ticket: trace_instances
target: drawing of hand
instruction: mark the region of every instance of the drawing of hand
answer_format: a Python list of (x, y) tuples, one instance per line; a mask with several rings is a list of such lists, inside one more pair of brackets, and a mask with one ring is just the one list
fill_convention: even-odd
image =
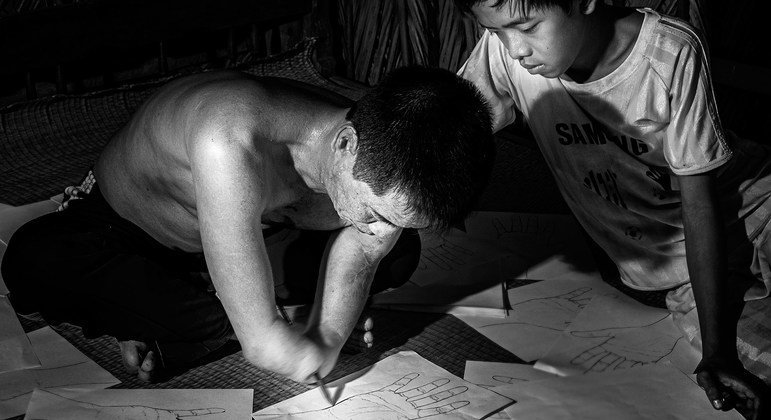
[(421, 252), (420, 260), (418, 270), (443, 270), (447, 271), (462, 267), (467, 264), (469, 259), (474, 256), (474, 252), (470, 250), (447, 240), (444, 240), (437, 245), (424, 247)]
[(529, 381), (525, 379), (524, 379), (498, 375), (494, 375), (493, 374), (492, 379), (503, 384), (513, 384), (525, 382)]
[(554, 233), (555, 229), (553, 224), (544, 222), (539, 218), (534, 216), (520, 215), (511, 215), (510, 217), (502, 218), (497, 217), (491, 220), (498, 240), (515, 240), (525, 235), (529, 236), (543, 244), (549, 244)]
[[(48, 390), (39, 390), (47, 394), (47, 403), (51, 401), (57, 401), (61, 404), (48, 404), (49, 407), (66, 406), (70, 418), (77, 416), (78, 419), (91, 420), (139, 419), (156, 420), (183, 420), (196, 417), (225, 413), (226, 409), (216, 408), (182, 409), (178, 410), (157, 408), (141, 405), (103, 405), (77, 400), (59, 395)], [(206, 417), (211, 419), (216, 417)]]
[(109, 409), (105, 412), (100, 413), (97, 419), (116, 419), (123, 418), (127, 419), (180, 420), (202, 416), (225, 413), (226, 410), (221, 408), (210, 408), (186, 410), (172, 410), (162, 409), (144, 406), (132, 406), (128, 407), (124, 406), (122, 407), (105, 407)]
[(511, 305), (514, 314), (520, 322), (540, 327), (562, 331), (568, 326), (578, 313), (582, 309), (588, 304), (592, 297), (592, 287), (582, 287), (566, 293), (559, 295), (541, 298), (537, 298), (524, 301)]
[(671, 353), (682, 336), (674, 332), (657, 331), (656, 325), (666, 320), (668, 316), (652, 324), (642, 327), (613, 328), (593, 331), (572, 331), (571, 335), (582, 338), (596, 338), (601, 340), (598, 344), (583, 352), (571, 360), (572, 365), (580, 366), (584, 372), (600, 372), (624, 369), (636, 366), (658, 362)]
[(404, 376), (393, 383), (376, 391), (353, 396), (326, 410), (328, 415), (336, 419), (391, 419), (396, 420), (421, 419), (448, 413), (468, 405), (469, 401), (442, 402), (469, 390), (465, 385), (442, 389), (451, 380), (443, 378), (418, 387), (404, 389), (410, 382), (419, 377), (419, 373), (411, 373)]

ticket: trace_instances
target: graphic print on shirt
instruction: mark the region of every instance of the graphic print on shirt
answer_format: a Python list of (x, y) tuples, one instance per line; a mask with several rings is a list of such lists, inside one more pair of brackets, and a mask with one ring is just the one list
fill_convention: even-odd
[(616, 181), (617, 175), (609, 169), (596, 172), (590, 170), (588, 176), (584, 178), (584, 186), (593, 191), (608, 201), (625, 209), (627, 209)]
[[(617, 135), (589, 114), (579, 105), (589, 122), (584, 124), (570, 123), (558, 123), (554, 125), (558, 141), (562, 146), (579, 145), (604, 145), (611, 143), (615, 145), (626, 154), (646, 167), (645, 175), (659, 186), (652, 188), (652, 195), (660, 200), (668, 199), (675, 192), (672, 188), (672, 180), (668, 167), (652, 165), (639, 158), (650, 151), (648, 145), (644, 142), (631, 136)], [(594, 191), (606, 200), (626, 209), (621, 193), (616, 182), (617, 175), (609, 169), (596, 169), (590, 171), (584, 179), (584, 186)], [(611, 185), (606, 183), (613, 181)]]
[(660, 200), (663, 200), (671, 196), (674, 191), (672, 188), (672, 180), (668, 168), (653, 165), (649, 165), (649, 170), (645, 173), (649, 178), (656, 182), (661, 186), (662, 190), (654, 188), (653, 195)]
[(625, 230), (625, 235), (630, 238), (638, 241), (642, 239), (642, 233), (639, 227), (635, 226), (628, 226)]
[(579, 124), (575, 123), (558, 123), (554, 126), (558, 136), (559, 143), (565, 146), (583, 144), (604, 145), (610, 142), (616, 145), (632, 157), (636, 157), (649, 152), (648, 145), (644, 142), (635, 138), (622, 135), (613, 135), (607, 127), (584, 112), (590, 123)]

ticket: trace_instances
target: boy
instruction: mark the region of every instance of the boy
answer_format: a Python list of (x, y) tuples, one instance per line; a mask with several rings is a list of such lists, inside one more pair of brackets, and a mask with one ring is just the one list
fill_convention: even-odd
[[(85, 198), (71, 201), (63, 211), (46, 215), (21, 227), (10, 239), (1, 268), (15, 309), (21, 313), (39, 312), (47, 319), (81, 325), (88, 336), (107, 334), (118, 338), (126, 366), (144, 380), (153, 379), (161, 361), (187, 365), (218, 349), (235, 334), (249, 363), (305, 383), (330, 372), (364, 305), (374, 277), (385, 277), (386, 287), (405, 282), (417, 265), (420, 246), (416, 235), (402, 235), (402, 229), (443, 228), (463, 218), (488, 178), (494, 151), (489, 112), (477, 89), (448, 70), (416, 68), (398, 69), (356, 103), (314, 87), (284, 79), (251, 77), (237, 72), (204, 73), (174, 80), (153, 94), (103, 150), (84, 189)], [(266, 248), (266, 238), (276, 226), (310, 231), (331, 231), (322, 262), (314, 267), (318, 281), (314, 306), (306, 329), (289, 326), (276, 311), (273, 275)], [(394, 258), (397, 241), (409, 244)], [(376, 274), (379, 263), (390, 258), (390, 263)], [(294, 261), (295, 265), (312, 264), (307, 258)]]
[(668, 307), (679, 314), (676, 320), (697, 346), (700, 327), (703, 358), (697, 369), (699, 382), (715, 408), (729, 410), (734, 404), (746, 416), (764, 415), (767, 386), (739, 363), (736, 346), (736, 324), (742, 309), (742, 297), (753, 299), (767, 296), (770, 277), (766, 258), (771, 255), (771, 244), (767, 244), (770, 187), (768, 149), (723, 133), (716, 111), (703, 43), (687, 24), (646, 10), (621, 9), (604, 5), (601, 0), (456, 0), (461, 9), (471, 13), (486, 30), (459, 74), (476, 84), (493, 109), (494, 131), (502, 128), (515, 120), (515, 108), (522, 112), (568, 204), (587, 232), (613, 259), (625, 284), (641, 290), (674, 289), (668, 295)]

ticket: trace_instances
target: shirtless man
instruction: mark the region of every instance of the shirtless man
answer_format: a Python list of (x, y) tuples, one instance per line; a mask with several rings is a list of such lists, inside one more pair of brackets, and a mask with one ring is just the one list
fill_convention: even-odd
[[(300, 83), (274, 78), (256, 78), (235, 72), (204, 73), (174, 80), (153, 95), (104, 149), (83, 188), (85, 199), (73, 200), (65, 210), (38, 218), (19, 229), (8, 244), (2, 268), (14, 307), (21, 313), (40, 312), (46, 319), (82, 325), (86, 337), (107, 334), (119, 339), (127, 367), (150, 380), (162, 361), (168, 364), (188, 364), (218, 349), (235, 334), (248, 362), (302, 382), (331, 371), (365, 304), (376, 269), (398, 241), (409, 241), (402, 229), (440, 229), (464, 218), (490, 173), (493, 148), (488, 107), (471, 85), (448, 71), (413, 67), (397, 70), (356, 103)], [(272, 270), (266, 249), (266, 228), (273, 225), (332, 232), (320, 266), (314, 306), (306, 326), (290, 326), (277, 314)]]

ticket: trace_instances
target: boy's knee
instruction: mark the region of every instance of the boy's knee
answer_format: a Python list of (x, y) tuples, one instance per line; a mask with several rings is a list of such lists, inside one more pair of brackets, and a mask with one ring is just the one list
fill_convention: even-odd
[(420, 237), (416, 229), (404, 229), (399, 239), (387, 256), (383, 258), (378, 267), (371, 289), (370, 293), (373, 294), (389, 289), (399, 287), (408, 281), (417, 268), (420, 260), (421, 244)]

